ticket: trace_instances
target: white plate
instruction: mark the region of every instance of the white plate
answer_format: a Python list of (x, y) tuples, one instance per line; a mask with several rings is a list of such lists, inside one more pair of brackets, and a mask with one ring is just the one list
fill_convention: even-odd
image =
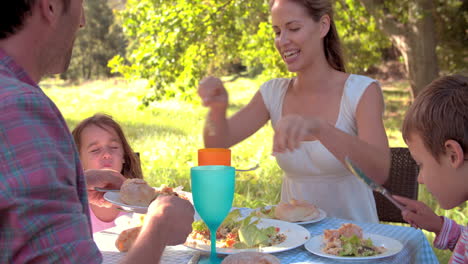
[(333, 259), (346, 260), (367, 260), (383, 258), (392, 256), (398, 253), (402, 250), (403, 246), (401, 242), (392, 238), (375, 234), (364, 233), (363, 236), (365, 239), (370, 238), (375, 246), (381, 246), (385, 248), (386, 252), (377, 255), (364, 257), (343, 257), (325, 253), (322, 250), (323, 245), (322, 243), (323, 239), (322, 235), (318, 235), (313, 237), (305, 244), (305, 248), (310, 252), (319, 256)]
[(114, 224), (115, 222), (116, 226), (119, 226), (127, 228), (135, 226), (138, 222), (137, 219), (134, 219), (134, 213), (129, 213), (117, 217), (114, 221)]
[[(104, 195), (104, 199), (113, 204), (117, 205), (123, 209), (129, 211), (143, 214), (147, 212), (148, 207), (147, 206), (143, 206), (129, 205), (123, 202), (120, 197), (120, 192), (106, 192)], [(192, 201), (192, 194), (188, 192), (182, 191), (177, 191), (177, 193), (179, 193), (187, 197), (188, 198), (191, 203)]]
[(326, 218), (327, 215), (325, 211), (319, 208), (320, 209), (318, 209), (320, 213), (318, 217), (314, 219), (308, 221), (304, 221), (296, 222), (295, 223), (302, 225), (314, 223), (318, 222)]
[[(318, 222), (326, 218), (327, 215), (325, 211), (319, 208), (318, 207), (319, 212), (320, 212), (318, 217), (314, 219), (307, 221), (292, 222), (290, 223), (295, 223), (300, 225), (304, 225)], [(263, 208), (269, 209), (273, 206), (266, 206)], [(260, 210), (260, 208), (252, 210), (255, 211)], [(275, 219), (277, 218), (272, 218)]]
[[(279, 233), (286, 234), (286, 240), (279, 244), (268, 247), (255, 248), (245, 249), (223, 248), (217, 248), (216, 251), (219, 254), (233, 254), (241, 252), (248, 251), (271, 253), (286, 251), (298, 247), (302, 245), (309, 240), (310, 234), (308, 230), (301, 226), (296, 224), (278, 220), (271, 219), (261, 218), (257, 226), (260, 228), (265, 228), (271, 226), (279, 228)], [(195, 245), (184, 245), (193, 249), (205, 252), (210, 252), (210, 246), (205, 244), (199, 244)]]

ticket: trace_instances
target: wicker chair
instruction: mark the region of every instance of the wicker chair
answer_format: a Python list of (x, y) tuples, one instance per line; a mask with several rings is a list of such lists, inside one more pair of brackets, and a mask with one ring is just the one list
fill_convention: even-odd
[[(391, 193), (417, 200), (418, 196), (418, 184), (417, 179), (419, 170), (408, 149), (406, 148), (391, 148), (391, 165), (389, 178), (383, 186), (388, 189)], [(374, 192), (378, 216), (380, 221), (406, 223), (401, 216), (401, 211), (383, 196), (379, 193)]]

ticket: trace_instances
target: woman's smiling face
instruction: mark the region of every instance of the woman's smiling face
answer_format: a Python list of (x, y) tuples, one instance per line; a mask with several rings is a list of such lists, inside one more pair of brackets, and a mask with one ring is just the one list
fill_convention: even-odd
[(122, 144), (116, 132), (111, 128), (107, 126), (101, 127), (94, 125), (89, 125), (82, 130), (81, 137), (81, 143), (80, 156), (84, 170), (93, 169), (113, 169), (121, 173), (124, 161), (124, 152)]
[(292, 1), (284, 0), (276, 0), (271, 8), (272, 26), (275, 33), (275, 46), (287, 66), (289, 71), (293, 72), (297, 72), (302, 70), (313, 64), (316, 59), (323, 52), (323, 38), (329, 30), (327, 24), (323, 25), (321, 21), (315, 22), (312, 17), (303, 6)]

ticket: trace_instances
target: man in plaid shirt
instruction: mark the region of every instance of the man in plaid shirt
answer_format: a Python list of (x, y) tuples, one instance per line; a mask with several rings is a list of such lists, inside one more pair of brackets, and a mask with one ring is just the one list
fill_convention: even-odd
[[(102, 187), (113, 183), (118, 188), (122, 182), (122, 177), (118, 172), (102, 171), (83, 171), (75, 145), (63, 117), (55, 105), (43, 92), (37, 84), (43, 75), (63, 72), (67, 69), (76, 32), (85, 25), (82, 0), (17, 0), (3, 2), (0, 11), (0, 263), (100, 263), (103, 259), (93, 240), (90, 227), (88, 201), (99, 203), (99, 198), (91, 190), (96, 186)], [(145, 222), (139, 237), (123, 262), (157, 263), (166, 245), (183, 243), (190, 231), (194, 212), (191, 203), (176, 197), (164, 197), (158, 199), (150, 205), (148, 212), (149, 220)], [(86, 186), (85, 176), (89, 182)]]

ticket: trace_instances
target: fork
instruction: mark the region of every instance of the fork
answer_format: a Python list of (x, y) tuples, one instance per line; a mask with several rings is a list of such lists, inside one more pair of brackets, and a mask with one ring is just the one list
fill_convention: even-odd
[(259, 164), (258, 164), (253, 167), (246, 169), (234, 169), (239, 172), (244, 172), (251, 171), (255, 170), (259, 168)]
[(108, 189), (97, 187), (95, 187), (94, 190), (100, 192), (120, 192), (120, 189)]

